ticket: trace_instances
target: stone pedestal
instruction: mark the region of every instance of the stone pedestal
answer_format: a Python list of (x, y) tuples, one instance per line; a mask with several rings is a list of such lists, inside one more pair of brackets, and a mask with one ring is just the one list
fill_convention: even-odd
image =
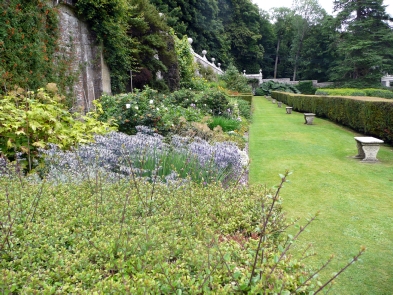
[(276, 103), (276, 99), (272, 99), (272, 103), (275, 104)]
[(315, 115), (314, 113), (304, 113), (305, 124), (310, 125), (314, 124), (313, 123), (313, 122)]
[(277, 102), (278, 107), (281, 108), (282, 104), (282, 102)]
[(376, 157), (380, 147), (380, 144), (384, 142), (385, 141), (372, 137), (354, 137), (355, 140), (357, 144), (358, 153), (355, 157), (355, 158), (362, 159), (362, 162), (377, 162), (378, 160)]
[(286, 107), (286, 112), (287, 114), (291, 114), (292, 112), (292, 107)]

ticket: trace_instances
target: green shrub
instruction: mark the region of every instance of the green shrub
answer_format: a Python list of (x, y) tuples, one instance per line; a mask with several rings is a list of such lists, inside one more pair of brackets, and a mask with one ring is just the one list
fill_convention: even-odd
[(245, 92), (249, 93), (252, 90), (248, 80), (245, 76), (239, 73), (237, 69), (234, 65), (230, 64), (225, 72), (220, 78), (224, 81), (226, 82), (226, 88), (233, 91), (238, 92)]
[(197, 94), (195, 91), (188, 89), (184, 88), (170, 94), (170, 95), (173, 99), (175, 104), (186, 108), (190, 106), (193, 102), (195, 105), (197, 99), (197, 97), (196, 99)]
[(133, 93), (121, 94), (113, 96), (107, 95), (103, 95), (99, 100), (104, 111), (99, 118), (104, 121), (111, 121), (118, 126), (119, 131), (129, 134), (136, 134), (136, 126), (141, 125), (153, 128), (157, 132), (164, 135), (177, 128), (182, 117), (187, 121), (199, 121), (205, 115), (200, 109), (195, 106), (194, 100), (187, 100), (187, 98), (182, 102), (180, 101), (192, 94), (195, 98), (193, 91), (185, 90), (176, 92), (172, 95), (159, 95), (157, 91), (147, 87), (141, 91), (136, 91)]
[[(230, 100), (229, 104), (232, 111), (232, 117), (236, 119), (236, 118), (240, 117), (240, 116), (249, 120), (251, 119), (251, 101), (246, 100), (242, 97), (236, 96), (229, 96)], [(252, 98), (252, 96), (249, 97)]]
[(226, 112), (230, 109), (228, 96), (227, 96), (225, 92), (220, 90), (214, 89), (209, 89), (207, 90), (199, 93), (196, 99), (197, 99), (196, 105), (202, 109), (207, 111), (211, 114), (216, 115), (224, 114)]
[[(26, 157), (24, 163), (28, 164), (28, 168), (32, 169), (32, 163), (38, 148), (44, 148), (49, 144), (56, 144), (61, 148), (66, 149), (81, 143), (86, 143), (92, 141), (95, 134), (104, 134), (116, 128), (109, 128), (109, 124), (97, 120), (98, 114), (93, 112), (89, 113), (85, 116), (75, 113), (71, 114), (61, 102), (64, 98), (58, 95), (56, 91), (57, 89), (55, 84), (49, 83), (46, 90), (42, 88), (35, 92), (25, 92), (21, 87), (5, 95), (0, 97), (0, 111), (2, 115), (0, 122), (0, 153), (14, 160), (16, 153), (23, 153)], [(99, 111), (102, 106), (95, 104)]]
[(279, 91), (293, 93), (299, 93), (299, 90), (294, 86), (289, 84), (276, 82), (272, 81), (262, 83), (257, 89), (256, 87), (255, 94), (257, 96), (270, 96), (272, 91)]
[(220, 126), (221, 126), (222, 130), (225, 132), (237, 130), (240, 126), (240, 121), (235, 119), (226, 118), (221, 116), (214, 116), (216, 117), (212, 117), (211, 121), (209, 122), (208, 123), (209, 128), (213, 130), (215, 127)]
[(365, 91), (367, 96), (374, 97), (378, 97), (392, 99), (393, 97), (393, 92), (392, 90), (382, 89), (363, 89), (363, 91)]
[[(319, 289), (322, 284), (316, 277), (320, 270), (311, 270), (303, 263), (309, 252), (292, 247), (299, 235), (286, 235), (287, 223), (281, 208), (280, 189), (287, 178), (284, 174), (277, 191), (267, 190), (265, 186), (239, 187), (229, 187), (225, 190), (219, 185), (199, 185), (191, 183), (163, 185), (134, 179), (121, 180), (111, 183), (106, 181), (106, 175), (98, 172), (89, 180), (79, 183), (72, 182), (54, 185), (49, 182), (39, 182), (5, 172), (7, 167), (1, 162), (0, 171), (0, 218), (2, 234), (0, 269), (2, 269), (0, 288), (6, 294), (42, 294), (57, 293), (80, 294), (211, 294), (256, 294), (268, 289), (270, 294), (310, 293)], [(297, 233), (302, 233), (315, 218), (311, 218)], [(361, 253), (353, 258), (349, 264), (357, 260)]]
[(311, 81), (300, 81), (296, 87), (302, 94), (314, 95), (317, 89), (313, 86), (313, 82)]
[(328, 89), (324, 88), (322, 89), (318, 89), (315, 94), (318, 95), (325, 95), (346, 96), (369, 96), (374, 97), (389, 98), (393, 98), (393, 91), (388, 90), (384, 89), (378, 89), (372, 88), (362, 89), (348, 88), (344, 88)]
[(358, 132), (368, 135), (375, 136), (389, 142), (393, 142), (393, 102), (382, 99), (375, 101), (370, 101), (365, 98), (352, 99), (338, 96), (311, 96), (295, 94), (291, 94), (280, 92), (273, 92), (272, 97), (288, 105), (293, 107), (293, 110), (303, 112), (311, 112), (320, 117), (325, 117), (332, 121), (351, 128)]

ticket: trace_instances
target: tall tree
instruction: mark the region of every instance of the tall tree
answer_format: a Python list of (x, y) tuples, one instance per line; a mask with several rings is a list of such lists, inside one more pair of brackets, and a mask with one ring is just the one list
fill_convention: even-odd
[(321, 22), (311, 27), (308, 36), (304, 41), (302, 58), (299, 62), (298, 75), (298, 79), (305, 80), (309, 80), (314, 79), (320, 81), (329, 81), (329, 76), (328, 76), (330, 68), (336, 57), (335, 45), (338, 40), (338, 33), (335, 26), (336, 22), (333, 16), (326, 15)]
[(286, 7), (281, 7), (277, 8), (272, 8), (272, 19), (274, 22), (274, 29), (276, 36), (277, 41), (276, 46), (275, 55), (274, 74), (273, 76), (275, 80), (277, 77), (277, 70), (279, 58), (280, 49), (280, 45), (283, 39), (291, 32), (293, 19), (294, 14), (292, 10)]
[(232, 58), (233, 56), (235, 66), (240, 70), (245, 70), (251, 73), (257, 73), (261, 67), (264, 50), (262, 43), (262, 33), (263, 21), (259, 12), (258, 6), (249, 0), (220, 0), (220, 13), (219, 15), (223, 22), (227, 38), (230, 42), (230, 51)]
[(293, 7), (295, 12), (295, 16), (293, 19), (293, 25), (295, 29), (295, 34), (294, 39), (292, 45), (292, 51), (293, 75), (293, 80), (296, 80), (297, 70), (300, 56), (301, 57), (304, 40), (305, 40), (312, 26), (318, 24), (326, 13), (323, 8), (319, 5), (318, 0), (294, 0), (294, 4)]
[(393, 70), (393, 30), (389, 25), (393, 20), (385, 11), (385, 7), (382, 0), (336, 0), (334, 9), (338, 12), (337, 17), (339, 24), (338, 28), (341, 32), (340, 37), (340, 41), (337, 46), (340, 57), (333, 68), (331, 76), (332, 80), (355, 86), (369, 86), (379, 84), (380, 78), (384, 72), (388, 72)]
[(259, 12), (261, 18), (260, 25), (260, 31), (262, 35), (261, 44), (264, 49), (264, 53), (263, 58), (260, 63), (259, 63), (263, 72), (264, 77), (273, 77), (274, 69), (275, 48), (276, 34), (275, 36), (274, 26), (271, 21), (271, 18), (269, 13), (261, 9)]
[(172, 0), (150, 0), (151, 3), (155, 5), (160, 12), (164, 13), (167, 22), (175, 31), (177, 36), (181, 38), (185, 35), (193, 39), (193, 49), (200, 54), (204, 50), (208, 50), (208, 57), (214, 57), (218, 61), (222, 63), (229, 64), (230, 58), (229, 54), (230, 46), (225, 34), (221, 19), (218, 17), (219, 11), (218, 0), (180, 0), (176, 1)]

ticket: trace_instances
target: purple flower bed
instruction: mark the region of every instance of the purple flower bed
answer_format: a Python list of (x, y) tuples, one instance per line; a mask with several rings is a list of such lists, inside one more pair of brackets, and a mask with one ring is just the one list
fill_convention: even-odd
[[(40, 150), (44, 157), (47, 169), (47, 178), (64, 181), (71, 180), (81, 180), (99, 171), (106, 174), (108, 179), (115, 179), (129, 175), (134, 172), (138, 175), (146, 175), (146, 169), (157, 170), (161, 169), (162, 155), (174, 156), (185, 155), (184, 168), (186, 169), (188, 159), (196, 159), (200, 171), (211, 169), (218, 175), (225, 170), (225, 181), (237, 180), (238, 176), (243, 172), (243, 154), (233, 142), (221, 142), (211, 145), (206, 141), (199, 138), (182, 137), (175, 135), (169, 144), (164, 142), (164, 137), (155, 133), (146, 126), (138, 126), (136, 135), (128, 135), (117, 132), (112, 132), (106, 135), (95, 137), (95, 143), (78, 146), (72, 150), (63, 152), (54, 146), (47, 150)], [(140, 162), (153, 163), (154, 167), (141, 167)], [(176, 171), (170, 171), (166, 173), (173, 179)]]

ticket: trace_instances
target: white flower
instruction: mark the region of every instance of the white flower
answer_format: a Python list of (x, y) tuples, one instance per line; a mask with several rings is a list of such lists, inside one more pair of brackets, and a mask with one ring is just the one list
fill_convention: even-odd
[(133, 107), (137, 110), (139, 109), (138, 106)]
[(155, 101), (151, 100), (149, 102), (150, 104), (154, 104), (152, 103)]
[(156, 108), (157, 111), (159, 111), (159, 108)]
[(126, 104), (126, 108), (129, 109), (131, 105), (132, 104)]

